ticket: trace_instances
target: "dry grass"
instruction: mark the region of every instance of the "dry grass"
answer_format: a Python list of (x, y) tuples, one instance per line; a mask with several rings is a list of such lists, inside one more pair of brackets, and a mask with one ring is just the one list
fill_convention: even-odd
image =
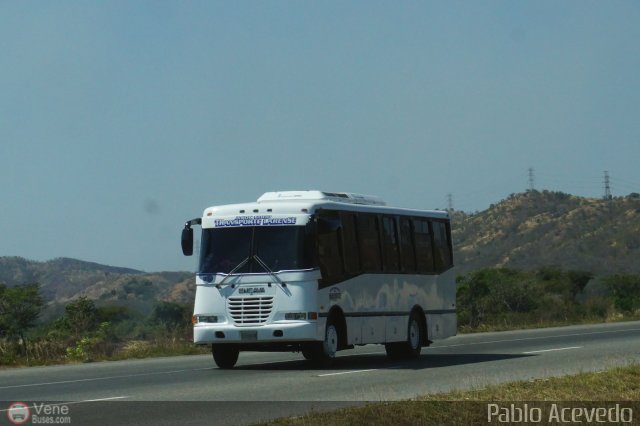
[(541, 407), (544, 413), (548, 413), (551, 405), (558, 401), (559, 406), (611, 407), (615, 401), (625, 401), (634, 407), (634, 422), (640, 414), (640, 365), (631, 365), (606, 371), (530, 381), (521, 381), (488, 387), (484, 389), (467, 391), (456, 391), (419, 397), (415, 400), (373, 404), (330, 412), (315, 413), (297, 418), (282, 419), (260, 424), (268, 426), (355, 425), (394, 426), (409, 425), (446, 425), (487, 424), (487, 404), (502, 401), (499, 405), (508, 407), (512, 402), (521, 407), (525, 405)]
[(192, 342), (176, 339), (158, 339), (150, 341), (144, 340), (135, 340), (127, 342), (122, 348), (115, 352), (111, 358), (112, 360), (119, 359), (142, 358), (168, 356), (182, 355), (203, 354), (209, 352), (210, 348), (195, 346)]
[(210, 349), (196, 346), (190, 341), (174, 338), (157, 338), (149, 340), (133, 340), (118, 344), (113, 342), (101, 344), (78, 353), (69, 350), (77, 347), (55, 339), (47, 339), (29, 343), (25, 348), (16, 344), (0, 340), (0, 367), (9, 367), (47, 365), (64, 364), (68, 363), (126, 359), (184, 355), (199, 354), (207, 353)]
[(576, 317), (565, 320), (545, 320), (537, 319), (532, 316), (521, 315), (520, 319), (517, 315), (512, 315), (499, 323), (481, 324), (477, 327), (473, 327), (458, 324), (458, 334), (463, 334), (487, 332), (494, 332), (518, 330), (559, 327), (575, 325), (585, 325), (636, 321), (640, 320), (640, 312), (625, 315), (618, 312), (609, 312), (605, 318), (597, 316)]

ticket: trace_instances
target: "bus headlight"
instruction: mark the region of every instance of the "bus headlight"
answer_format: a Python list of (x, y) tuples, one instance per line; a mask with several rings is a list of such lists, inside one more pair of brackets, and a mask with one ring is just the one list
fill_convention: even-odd
[(318, 316), (317, 312), (295, 312), (291, 313), (285, 313), (285, 320), (317, 320)]
[(192, 322), (193, 324), (202, 323), (217, 323), (218, 321), (218, 317), (216, 316), (195, 315), (194, 315), (192, 318)]
[(285, 316), (285, 320), (306, 320), (307, 318), (307, 314), (304, 312), (296, 312), (292, 313), (286, 313)]

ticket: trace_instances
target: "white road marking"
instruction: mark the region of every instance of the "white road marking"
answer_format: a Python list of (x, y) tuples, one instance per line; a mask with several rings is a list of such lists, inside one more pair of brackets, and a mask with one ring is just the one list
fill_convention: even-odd
[[(297, 358), (295, 359), (284, 359), (276, 361), (263, 362), (255, 363), (247, 363), (249, 364), (239, 363), (237, 366), (238, 369), (245, 367), (259, 366), (263, 366), (273, 364), (279, 364), (288, 362), (299, 361), (304, 361), (301, 359)], [(355, 356), (375, 355), (386, 354), (386, 352), (382, 351), (377, 351), (375, 352), (361, 352), (349, 354), (340, 354), (338, 358), (343, 358)]]
[[(128, 375), (121, 375), (91, 378), (70, 380), (49, 382), (23, 384), (19, 385), (0, 386), (0, 389), (7, 389), (40, 386), (75, 383), (95, 381), (117, 379), (137, 377), (157, 375), (179, 373), (195, 371), (211, 370), (215, 368), (213, 366), (204, 368), (175, 370), (158, 372), (141, 373)], [(266, 362), (261, 363), (239, 364), (238, 368), (253, 366), (260, 366), (272, 364), (278, 364), (284, 362), (293, 361), (291, 360), (282, 360), (278, 361)], [(340, 356), (342, 357), (362, 355), (384, 354), (386, 352), (371, 352), (369, 353), (351, 354)]]
[[(142, 373), (127, 375), (122, 375), (92, 378), (39, 383), (34, 383), (18, 385), (0, 386), (0, 390), (7, 389), (52, 385), (116, 379), (178, 373), (193, 371), (211, 370), (214, 367), (206, 367), (207, 368), (173, 370), (169, 371)], [(640, 331), (640, 328), (631, 328), (633, 329), (613, 330), (581, 333), (577, 333), (549, 336), (543, 336), (522, 338), (475, 342), (447, 345), (433, 345), (433, 349), (489, 344), (533, 340), (551, 339), (555, 338), (617, 333), (636, 331)], [(366, 353), (351, 354), (340, 356), (356, 356), (367, 355), (382, 354), (385, 352), (370, 352)], [(274, 361), (276, 362), (239, 365), (237, 367), (285, 362), (287, 361)], [(342, 372), (340, 373), (331, 373), (328, 375), (347, 374), (351, 372)], [(359, 370), (354, 372), (374, 371), (372, 370)]]
[(531, 351), (523, 352), (521, 353), (525, 354), (543, 353), (546, 352), (558, 351), (576, 349), (584, 348), (581, 346), (577, 346), (573, 347), (555, 348), (550, 349), (540, 350)]
[(128, 398), (128, 396), (118, 396), (116, 397), (110, 397), (94, 399), (85, 400), (72, 402), (70, 402), (76, 404), (78, 403), (97, 402), (113, 400), (122, 399)]
[(115, 379), (136, 377), (156, 375), (180, 373), (184, 372), (193, 371), (210, 370), (212, 368), (210, 367), (205, 368), (176, 370), (160, 372), (141, 373), (128, 375), (122, 375), (92, 378), (80, 379), (61, 381), (52, 382), (34, 383), (18, 385), (0, 386), (0, 389), (6, 389), (26, 387), (41, 386), (49, 385), (62, 384), (85, 382), (94, 381)]
[[(110, 397), (95, 399), (84, 400), (78, 401), (72, 401), (66, 402), (52, 403), (40, 402), (47, 406), (55, 406), (68, 405), (84, 403), (108, 401), (128, 398), (128, 396), (118, 396), (116, 397)], [(37, 403), (33, 403), (35, 405), (27, 407), (30, 409), (36, 408)], [(0, 412), (5, 412), (9, 411), (9, 409), (1, 409)]]
[(318, 377), (336, 376), (339, 375), (352, 374), (368, 372), (374, 371), (378, 371), (380, 369), (368, 369), (364, 370), (358, 370), (341, 372), (331, 373), (320, 374), (315, 377)]
[(640, 331), (640, 328), (633, 328), (635, 329), (614, 330), (594, 332), (568, 334), (548, 336), (530, 337), (525, 338), (509, 339), (465, 343), (449, 345), (435, 345), (431, 347), (434, 349), (465, 346), (499, 343), (533, 340), (550, 339), (554, 338), (582, 336), (600, 334), (616, 333), (634, 331)]

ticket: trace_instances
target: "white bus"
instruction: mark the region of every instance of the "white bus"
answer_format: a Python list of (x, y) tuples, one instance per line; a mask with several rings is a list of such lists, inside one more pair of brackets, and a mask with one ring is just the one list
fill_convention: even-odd
[(316, 191), (265, 192), (256, 202), (208, 207), (201, 217), (187, 222), (182, 233), (182, 248), (185, 255), (193, 254), (193, 225), (201, 225), (202, 231), (193, 320), (195, 345), (211, 345), (215, 363), (221, 368), (233, 368), (241, 351), (300, 351), (306, 359), (329, 365), (338, 351), (366, 344), (385, 344), (387, 355), (393, 359), (418, 357), (422, 348), (434, 340), (456, 335), (456, 287), (453, 272), (450, 220), (447, 212), (414, 210), (388, 207), (378, 197)]

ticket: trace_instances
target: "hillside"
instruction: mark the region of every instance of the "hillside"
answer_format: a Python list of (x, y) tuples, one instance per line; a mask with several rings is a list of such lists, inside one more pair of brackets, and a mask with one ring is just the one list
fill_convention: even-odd
[(484, 211), (473, 214), (454, 212), (452, 228), (455, 258), (459, 273), (465, 273), (478, 268), (492, 266), (530, 269), (550, 265), (556, 265), (566, 269), (586, 270), (597, 274), (626, 273), (640, 273), (640, 197), (637, 193), (608, 200), (579, 197), (563, 193), (544, 191), (531, 191), (525, 193), (515, 194)]
[[(455, 261), (459, 275), (479, 268), (492, 266), (531, 269), (553, 265), (564, 268), (589, 271), (599, 275), (618, 273), (640, 273), (640, 196), (636, 194), (607, 200), (578, 197), (563, 193), (530, 191), (525, 193), (515, 194), (483, 211), (473, 214), (454, 212), (452, 225)], [(42, 293), (49, 305), (61, 305), (79, 296), (86, 296), (106, 304), (113, 302), (125, 303), (146, 311), (157, 301), (172, 301), (191, 304), (194, 296), (193, 274), (188, 272), (161, 272), (149, 273), (127, 268), (108, 266), (66, 258), (59, 258), (45, 262), (37, 262), (18, 257), (0, 257), (0, 282), (10, 286), (36, 282), (41, 284)]]
[(0, 282), (10, 286), (35, 282), (40, 283), (42, 294), (46, 301), (52, 304), (63, 304), (79, 296), (84, 296), (104, 302), (123, 301), (139, 305), (150, 305), (156, 301), (163, 300), (185, 303), (192, 301), (193, 291), (189, 285), (193, 278), (193, 274), (185, 272), (165, 272), (149, 273), (127, 268), (109, 266), (67, 258), (59, 258), (45, 262), (37, 262), (18, 257), (0, 257)]

